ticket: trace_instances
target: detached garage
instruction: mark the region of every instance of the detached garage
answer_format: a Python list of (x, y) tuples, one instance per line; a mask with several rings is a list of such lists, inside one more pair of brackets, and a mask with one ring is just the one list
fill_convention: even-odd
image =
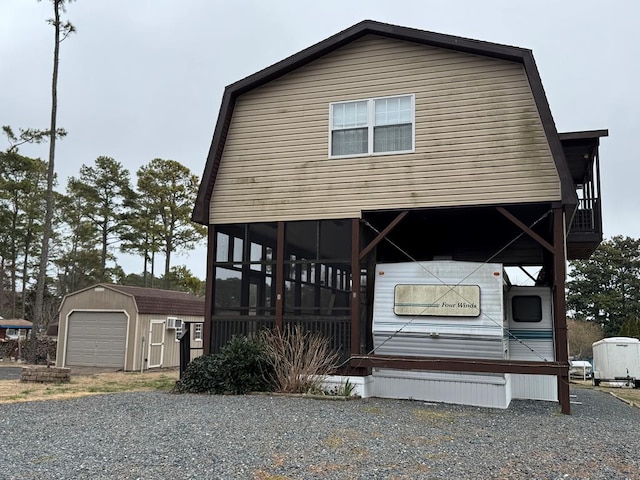
[(204, 319), (204, 299), (183, 292), (119, 285), (99, 284), (68, 295), (63, 299), (59, 313), (57, 358), (56, 365), (62, 367), (85, 366), (117, 368), (128, 371), (152, 368), (179, 366), (179, 339), (186, 323), (190, 325), (191, 346), (202, 344), (202, 323)]

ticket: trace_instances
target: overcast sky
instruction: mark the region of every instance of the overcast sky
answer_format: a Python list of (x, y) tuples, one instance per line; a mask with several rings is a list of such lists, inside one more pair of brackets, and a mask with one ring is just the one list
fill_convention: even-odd
[[(640, 238), (639, 158), (631, 143), (640, 136), (640, 29), (640, 2), (632, 0), (610, 2), (586, 0), (500, 0), (384, 1), (349, 0), (316, 2), (265, 0), (79, 0), (70, 4), (66, 16), (78, 31), (61, 44), (58, 125), (68, 130), (68, 137), (57, 144), (56, 169), (62, 191), (69, 176), (77, 176), (82, 164), (92, 165), (97, 156), (111, 156), (130, 170), (133, 182), (137, 168), (157, 157), (177, 160), (201, 177), (211, 140), (224, 87), (365, 19), (532, 49), (559, 132), (608, 128), (611, 135), (600, 143), (605, 237), (621, 234)], [(53, 30), (45, 21), (53, 15), (50, 1), (0, 0), (0, 126), (47, 128), (49, 123)], [(205, 278), (204, 247), (186, 256), (175, 257), (174, 264), (186, 264), (199, 278)], [(47, 159), (47, 145), (22, 147), (21, 154)], [(128, 273), (142, 271), (141, 260), (123, 259), (123, 266)], [(8, 146), (2, 137), (0, 150)]]

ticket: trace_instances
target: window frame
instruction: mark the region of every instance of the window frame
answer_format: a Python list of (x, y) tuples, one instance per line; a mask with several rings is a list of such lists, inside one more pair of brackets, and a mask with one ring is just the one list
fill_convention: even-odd
[(203, 334), (202, 336), (203, 330), (203, 324), (201, 323), (194, 323), (193, 338), (194, 342), (201, 342), (202, 340)]
[[(514, 295), (511, 300), (511, 314), (512, 320), (516, 323), (541, 323), (544, 318), (544, 314), (542, 298), (540, 295), (532, 294), (523, 294), (519, 295)], [(533, 298), (538, 299), (536, 307), (539, 305), (540, 312), (539, 317), (533, 320), (528, 319), (524, 319), (520, 316), (516, 316), (516, 299), (531, 299)]]
[[(328, 142), (328, 157), (331, 159), (344, 158), (351, 158), (371, 156), (393, 155), (415, 153), (415, 94), (405, 94), (366, 98), (334, 102), (329, 103)], [(374, 152), (375, 109), (375, 102), (379, 100), (397, 99), (397, 98), (409, 97), (411, 102), (411, 148), (407, 150), (399, 150), (378, 152)], [(355, 129), (358, 128), (367, 128), (367, 152), (353, 154), (337, 155), (332, 155), (333, 139), (333, 132), (343, 130)], [(333, 121), (333, 111), (335, 106), (359, 102), (367, 102), (367, 127), (334, 128)], [(405, 125), (405, 123), (383, 125), (385, 126), (398, 125)]]
[[(176, 342), (180, 342), (180, 337), (182, 333), (184, 326), (184, 320), (177, 318), (176, 319), (176, 326), (174, 330), (175, 336), (175, 340)], [(180, 323), (180, 327), (178, 328), (177, 324), (178, 320)]]

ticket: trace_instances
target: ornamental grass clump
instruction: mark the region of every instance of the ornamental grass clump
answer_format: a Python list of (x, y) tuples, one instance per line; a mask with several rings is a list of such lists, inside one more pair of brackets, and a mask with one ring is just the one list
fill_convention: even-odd
[(326, 376), (334, 371), (339, 357), (337, 352), (332, 351), (327, 338), (318, 333), (307, 332), (298, 325), (292, 328), (288, 326), (284, 330), (263, 331), (262, 340), (268, 361), (271, 367), (273, 383), (277, 392), (290, 393), (307, 393), (321, 390), (321, 385)]

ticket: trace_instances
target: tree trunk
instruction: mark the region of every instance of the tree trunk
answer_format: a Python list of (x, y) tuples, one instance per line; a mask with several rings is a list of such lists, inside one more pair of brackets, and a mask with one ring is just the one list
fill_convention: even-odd
[(149, 251), (146, 247), (143, 254), (144, 255), (143, 272), (143, 285), (146, 289), (147, 286), (148, 272), (147, 273), (149, 259), (148, 255)]
[(37, 341), (38, 326), (44, 325), (44, 297), (46, 285), (47, 268), (49, 259), (49, 244), (51, 235), (54, 204), (53, 185), (55, 172), (54, 167), (56, 132), (57, 108), (57, 88), (60, 40), (60, 9), (62, 0), (53, 0), (54, 12), (54, 26), (55, 30), (53, 67), (51, 92), (52, 98), (51, 111), (49, 157), (48, 162), (45, 219), (43, 231), (39, 270), (36, 293), (33, 328), (31, 338), (31, 363), (36, 363)]
[(170, 288), (169, 276), (171, 261), (171, 251), (172, 250), (167, 247), (165, 250), (165, 262), (164, 283), (164, 287), (168, 289)]
[[(11, 305), (11, 318), (16, 318), (17, 304), (17, 266), (18, 256), (16, 242), (17, 229), (17, 223), (18, 212), (16, 204), (12, 217), (12, 223), (11, 227), (12, 231), (11, 242), (11, 268), (10, 277), (12, 301)], [(13, 204), (17, 203), (17, 201)]]
[(106, 271), (107, 251), (108, 233), (108, 226), (106, 221), (101, 225), (102, 235), (102, 239), (101, 262), (101, 266), (100, 281), (103, 282), (105, 281)]
[(150, 281), (151, 283), (150, 287), (153, 288), (154, 286), (155, 265), (155, 251), (152, 251), (151, 262), (151, 277)]

